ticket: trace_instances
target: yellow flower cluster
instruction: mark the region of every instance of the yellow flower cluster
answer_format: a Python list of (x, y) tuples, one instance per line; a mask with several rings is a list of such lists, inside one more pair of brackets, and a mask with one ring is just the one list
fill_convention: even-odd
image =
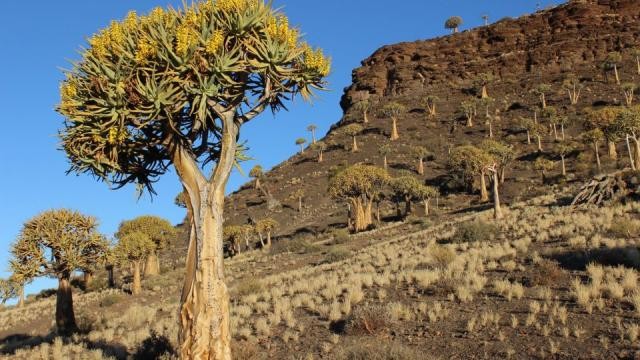
[(178, 26), (176, 34), (176, 41), (175, 50), (178, 55), (182, 57), (186, 56), (190, 47), (195, 44), (197, 35), (189, 24), (185, 22)]
[(253, 8), (257, 6), (259, 0), (217, 0), (213, 3), (215, 8), (226, 12), (233, 11), (242, 11), (248, 8)]
[(124, 25), (126, 29), (130, 30), (136, 28), (138, 24), (138, 19), (136, 11), (130, 11), (127, 15), (124, 21)]
[(309, 46), (306, 43), (303, 47), (303, 51), (304, 65), (307, 69), (316, 70), (322, 77), (326, 76), (330, 73), (331, 67), (331, 63), (330, 59), (326, 58), (323, 53), (321, 49), (314, 50)]
[(109, 51), (110, 44), (110, 40), (109, 36), (105, 32), (101, 32), (101, 33), (94, 35), (89, 41), (91, 48), (92, 53), (98, 58), (103, 58), (107, 56)]
[(124, 44), (126, 36), (125, 31), (123, 25), (117, 22), (113, 21), (110, 26), (108, 30), (109, 37), (110, 41), (110, 45), (120, 45)]
[(284, 16), (279, 16), (278, 18), (274, 17), (270, 17), (267, 24), (266, 31), (269, 37), (279, 42), (284, 43), (293, 48), (297, 45), (299, 34), (298, 30), (290, 28), (288, 18)]
[(161, 7), (155, 7), (151, 12), (148, 17), (150, 19), (154, 22), (157, 23), (162, 23), (165, 19), (165, 12), (163, 8)]
[(77, 96), (77, 89), (76, 84), (72, 81), (68, 80), (64, 82), (63, 82), (61, 86), (61, 96), (63, 100), (71, 99)]
[(122, 131), (119, 131), (119, 129), (111, 127), (109, 131), (107, 142), (112, 145), (118, 144), (122, 144), (127, 137), (127, 132), (126, 130)]
[(206, 46), (206, 52), (211, 55), (217, 53), (220, 48), (224, 45), (225, 35), (224, 37), (224, 32), (221, 30), (215, 30), (211, 37)]
[(144, 65), (146, 64), (148, 59), (156, 55), (157, 51), (157, 44), (153, 42), (149, 41), (143, 38), (138, 45), (137, 51), (135, 55), (135, 60), (137, 64)]

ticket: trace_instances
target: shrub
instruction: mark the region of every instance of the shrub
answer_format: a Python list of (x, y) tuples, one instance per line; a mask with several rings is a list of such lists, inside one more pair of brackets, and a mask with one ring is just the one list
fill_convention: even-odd
[(323, 248), (318, 245), (313, 243), (306, 239), (301, 239), (297, 240), (282, 240), (274, 243), (271, 249), (272, 254), (288, 253), (288, 252), (300, 254), (306, 254), (319, 251)]
[(612, 236), (620, 238), (633, 238), (638, 236), (640, 232), (640, 223), (636, 220), (631, 219), (627, 218), (618, 218), (613, 220), (613, 221), (609, 228), (609, 232)]
[(434, 263), (437, 267), (444, 268), (448, 266), (452, 262), (455, 260), (456, 256), (455, 252), (449, 248), (444, 246), (438, 245), (433, 245), (430, 250), (429, 254), (430, 254), (432, 258)]
[(338, 246), (329, 250), (325, 256), (325, 263), (331, 263), (340, 261), (349, 258), (351, 254), (349, 250), (343, 247), (339, 246)]
[(357, 341), (347, 346), (336, 351), (336, 359), (341, 360), (416, 360), (425, 358), (425, 354), (399, 342), (395, 341), (387, 341), (379, 339), (364, 341)]
[(251, 278), (241, 282), (236, 288), (236, 294), (240, 297), (261, 292), (265, 288), (261, 281)]
[(556, 285), (562, 281), (566, 277), (566, 273), (561, 269), (555, 261), (544, 259), (538, 263), (533, 272), (531, 276), (531, 281), (532, 285), (539, 286), (551, 286)]
[(342, 244), (348, 242), (350, 238), (348, 229), (336, 229), (332, 231), (332, 236), (334, 240), (334, 243), (338, 244)]
[(497, 232), (496, 226), (482, 221), (469, 221), (459, 225), (454, 235), (452, 236), (451, 241), (455, 243), (486, 241), (492, 240), (495, 236)]
[(104, 296), (100, 301), (99, 305), (101, 306), (99, 307), (108, 307), (120, 302), (123, 298), (123, 296), (119, 294), (111, 294)]
[(345, 326), (345, 332), (351, 335), (377, 335), (387, 333), (392, 322), (388, 315), (387, 308), (384, 306), (368, 304), (356, 308), (351, 315), (347, 318)]

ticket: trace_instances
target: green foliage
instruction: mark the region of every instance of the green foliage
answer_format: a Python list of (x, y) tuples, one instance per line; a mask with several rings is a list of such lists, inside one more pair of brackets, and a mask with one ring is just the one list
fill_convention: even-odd
[(597, 128), (584, 132), (581, 136), (582, 141), (588, 144), (594, 144), (603, 140), (604, 139), (604, 135), (603, 131)]
[(345, 229), (336, 229), (332, 231), (332, 236), (335, 244), (341, 244), (349, 242), (350, 238), (349, 230)]
[(563, 89), (572, 91), (581, 89), (582, 85), (579, 78), (574, 74), (572, 73), (568, 73), (570, 74), (566, 74), (562, 82), (562, 85)]
[(540, 84), (533, 88), (532, 91), (535, 95), (542, 95), (546, 94), (551, 91), (551, 85), (547, 84)]
[(263, 177), (264, 173), (263, 169), (261, 165), (256, 165), (250, 170), (249, 175), (251, 177), (257, 179), (259, 179)]
[(386, 171), (377, 167), (366, 165), (354, 165), (341, 171), (334, 177), (330, 180), (329, 187), (329, 193), (332, 197), (339, 198), (355, 198), (363, 195), (372, 198), (378, 192), (388, 183), (390, 178)]
[(126, 232), (120, 237), (115, 249), (117, 256), (122, 262), (139, 261), (144, 259), (155, 250), (156, 245), (149, 235), (140, 231)]
[(13, 279), (9, 278), (10, 279), (0, 279), (0, 301), (4, 304), (7, 300), (18, 297), (18, 294), (20, 285), (16, 283)]
[(132, 220), (124, 221), (121, 223), (117, 233), (115, 234), (116, 238), (121, 239), (130, 233), (139, 232), (148, 236), (155, 245), (154, 247), (154, 251), (164, 249), (169, 241), (177, 236), (175, 228), (166, 220), (160, 217), (147, 215), (138, 217)]
[(602, 65), (603, 69), (608, 70), (613, 69), (613, 67), (619, 64), (622, 60), (622, 55), (618, 52), (610, 52), (606, 57)]
[(24, 224), (17, 241), (11, 247), (12, 258), (10, 264), (14, 279), (20, 283), (42, 276), (56, 276), (70, 274), (77, 270), (87, 270), (94, 269), (100, 262), (108, 246), (106, 239), (97, 231), (98, 223), (94, 217), (83, 215), (76, 211), (62, 209), (46, 211), (32, 218)]
[(307, 140), (303, 138), (297, 138), (295, 142), (296, 145), (300, 145), (299, 146), (304, 144), (307, 143)]
[(358, 101), (358, 102), (354, 104), (354, 107), (355, 111), (361, 112), (363, 113), (369, 110), (371, 106), (371, 102), (369, 100), (365, 99), (364, 100)]
[(445, 21), (444, 27), (447, 29), (455, 29), (457, 30), (463, 23), (463, 19), (459, 16), (452, 16)]
[(341, 246), (335, 246), (337, 247), (332, 247), (326, 254), (324, 259), (324, 263), (331, 263), (341, 261), (346, 259), (350, 257), (351, 256), (351, 252), (346, 248)]
[(317, 126), (315, 124), (311, 124), (309, 125), (308, 125), (306, 129), (310, 132), (315, 132), (313, 131), (317, 130)]
[(460, 171), (466, 174), (475, 175), (481, 172), (483, 168), (492, 164), (495, 160), (490, 154), (483, 150), (472, 145), (465, 145), (454, 148), (451, 152), (448, 165), (453, 171)]
[(498, 230), (494, 224), (479, 221), (470, 221), (459, 224), (454, 235), (452, 236), (451, 241), (455, 243), (469, 243), (483, 241), (489, 241), (495, 238)]
[(555, 167), (555, 163), (552, 161), (548, 159), (541, 157), (539, 157), (534, 163), (533, 165), (534, 169), (543, 172), (543, 173), (551, 170)]
[(318, 151), (325, 151), (327, 148), (327, 144), (323, 141), (317, 141), (317, 142), (311, 145), (311, 149)]
[(472, 117), (476, 114), (478, 101), (474, 98), (470, 98), (472, 99), (468, 99), (461, 102), (460, 107), (461, 111), (467, 118)]
[(481, 144), (480, 148), (492, 157), (502, 167), (507, 165), (515, 159), (515, 154), (513, 146), (506, 144), (496, 140), (489, 139), (485, 139)]
[(122, 22), (113, 22), (109, 27), (90, 37), (88, 49), (81, 51), (81, 59), (74, 63), (61, 85), (61, 101), (56, 110), (66, 118), (60, 134), (63, 148), (70, 160), (72, 172), (88, 173), (117, 186), (133, 183), (153, 193), (152, 183), (168, 170), (178, 149), (185, 152), (198, 162), (216, 162), (220, 157), (223, 135), (255, 117), (268, 107), (275, 111), (284, 108), (284, 101), (299, 94), (308, 99), (314, 90), (324, 88), (324, 78), (330, 73), (330, 62), (319, 49), (315, 50), (301, 40), (299, 29), (289, 27), (287, 18), (268, 3), (255, 0), (195, 2), (181, 10), (156, 8), (148, 15), (138, 16), (132, 11)]
[(275, 220), (271, 218), (264, 218), (266, 219), (259, 220), (256, 224), (255, 228), (256, 232), (261, 233), (270, 233), (278, 227), (279, 223)]
[(403, 105), (399, 103), (395, 102), (390, 102), (384, 106), (381, 110), (381, 114), (386, 117), (396, 117), (406, 112), (406, 107)]
[(175, 205), (182, 208), (186, 208), (187, 206), (187, 201), (186, 197), (188, 196), (186, 192), (183, 190), (175, 197), (174, 202)]
[(347, 135), (350, 136), (355, 136), (361, 133), (364, 129), (365, 128), (361, 125), (356, 123), (352, 123), (342, 128), (342, 132)]
[(378, 151), (380, 155), (385, 156), (389, 155), (392, 151), (392, 148), (390, 144), (386, 143), (379, 147)]
[(556, 145), (555, 148), (555, 153), (562, 158), (566, 157), (567, 155), (576, 150), (576, 148), (572, 143), (568, 142), (564, 141), (566, 142), (561, 142)]
[(415, 158), (420, 159), (424, 159), (430, 155), (430, 153), (425, 147), (421, 146), (411, 146), (410, 148), (410, 152)]

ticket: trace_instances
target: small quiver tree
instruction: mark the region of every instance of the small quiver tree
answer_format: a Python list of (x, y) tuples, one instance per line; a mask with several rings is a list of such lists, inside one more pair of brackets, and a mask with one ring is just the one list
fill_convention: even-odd
[(356, 152), (359, 150), (356, 136), (360, 134), (364, 129), (362, 125), (355, 123), (347, 125), (342, 129), (342, 132), (346, 135), (351, 137), (352, 139), (352, 146), (351, 150), (352, 152)]
[(423, 99), (423, 103), (426, 109), (426, 112), (429, 118), (434, 118), (437, 114), (437, 110), (436, 106), (439, 99), (437, 96), (433, 95), (428, 95)]
[(468, 99), (463, 101), (460, 105), (460, 109), (462, 113), (465, 117), (467, 121), (466, 126), (471, 127), (473, 127), (473, 122), (474, 118), (477, 113), (477, 103), (476, 99), (471, 98), (473, 99)]
[(230, 244), (231, 255), (241, 254), (241, 241), (243, 238), (243, 231), (241, 227), (242, 226), (231, 225), (223, 227), (223, 236), (225, 240)]
[(485, 202), (489, 200), (486, 185), (486, 178), (485, 180), (487, 166), (491, 166), (495, 162), (492, 156), (485, 151), (471, 145), (465, 145), (454, 148), (451, 152), (448, 165), (451, 170), (460, 174), (468, 189), (472, 189), (474, 176), (478, 176), (480, 183), (480, 201)]
[(599, 146), (600, 142), (604, 140), (604, 133), (598, 128), (586, 131), (581, 135), (582, 141), (593, 149), (596, 161), (598, 171), (601, 171), (601, 164), (599, 152)]
[(386, 143), (382, 145), (381, 145), (378, 150), (379, 154), (383, 157), (383, 169), (387, 171), (388, 165), (388, 155), (391, 153), (392, 149), (391, 145), (387, 143)]
[(329, 193), (332, 197), (345, 200), (349, 203), (353, 219), (354, 228), (354, 232), (358, 232), (366, 230), (372, 225), (372, 207), (375, 197), (380, 191), (389, 181), (389, 176), (385, 170), (373, 166), (357, 164), (347, 168), (338, 173), (330, 179), (329, 188)]
[[(132, 183), (153, 193), (152, 184), (173, 165), (187, 193), (193, 219), (186, 259), (186, 273), (180, 304), (178, 351), (182, 359), (231, 359), (231, 342), (229, 298), (224, 276), (222, 231), (225, 187), (239, 150), (240, 127), (268, 109), (276, 112), (284, 107), (286, 101), (299, 94), (308, 100), (314, 89), (325, 88), (324, 78), (330, 73), (330, 62), (319, 49), (315, 50), (300, 39), (300, 30), (290, 27), (286, 16), (261, 0), (195, 1), (181, 10), (156, 8), (148, 15), (138, 16), (132, 11), (123, 22), (114, 22), (106, 29), (93, 36), (61, 86), (62, 98), (58, 110), (66, 119), (61, 133), (62, 145), (70, 160), (72, 172), (91, 174), (119, 187)], [(209, 177), (203, 172), (202, 166), (215, 163)]]
[(540, 171), (541, 173), (542, 181), (544, 185), (545, 182), (547, 173), (552, 170), (555, 166), (555, 163), (552, 161), (543, 157), (538, 157), (534, 163), (533, 166), (534, 170)]
[(317, 160), (319, 163), (323, 162), (324, 152), (326, 151), (327, 147), (326, 143), (323, 141), (317, 141), (316, 143), (311, 145), (311, 149), (318, 152), (318, 156)]
[(307, 142), (307, 140), (303, 138), (297, 138), (295, 142), (296, 145), (300, 147), (300, 149), (299, 153), (302, 154), (304, 153), (304, 146)]
[(8, 300), (14, 298), (18, 298), (17, 307), (23, 307), (25, 302), (24, 289), (24, 284), (21, 284), (20, 281), (16, 280), (15, 277), (10, 277), (7, 279), (0, 279), (0, 301), (4, 304)]
[(487, 139), (482, 142), (480, 147), (493, 158), (496, 162), (497, 168), (499, 172), (499, 182), (504, 184), (505, 178), (505, 174), (506, 170), (509, 165), (515, 158), (515, 154), (513, 146), (503, 143), (499, 141)]
[(619, 65), (622, 60), (622, 55), (618, 52), (610, 52), (607, 56), (603, 62), (601, 66), (605, 76), (605, 81), (608, 80), (608, 73), (613, 71), (617, 86), (620, 85), (620, 78), (618, 70)]
[(24, 224), (17, 241), (11, 247), (12, 259), (10, 265), (15, 277), (26, 281), (43, 276), (51, 276), (58, 279), (58, 287), (56, 301), (56, 326), (59, 332), (67, 334), (77, 330), (73, 306), (72, 288), (70, 282), (72, 273), (77, 270), (86, 269), (98, 261), (109, 245), (103, 236), (97, 232), (97, 222), (95, 218), (83, 215), (75, 211), (64, 209), (46, 211), (29, 220)]
[(567, 91), (571, 106), (572, 105), (576, 105), (580, 97), (583, 86), (582, 85), (579, 78), (574, 74), (567, 74), (564, 79), (562, 83), (563, 89)]
[(312, 137), (312, 144), (315, 144), (316, 142), (316, 133), (317, 127), (315, 124), (311, 124), (307, 126), (307, 131), (309, 131), (311, 133)]
[(305, 196), (305, 190), (301, 188), (296, 190), (291, 193), (290, 198), (295, 201), (296, 201), (297, 206), (297, 210), (298, 212), (302, 212), (302, 208), (303, 200)]
[(423, 202), (425, 217), (428, 217), (430, 213), (430, 202), (433, 198), (437, 198), (439, 195), (439, 190), (435, 187), (423, 185), (417, 189), (416, 193), (416, 197)]
[(140, 232), (146, 234), (153, 242), (155, 246), (146, 258), (146, 263), (144, 267), (144, 271), (145, 275), (156, 275), (160, 273), (160, 266), (158, 256), (159, 252), (166, 247), (169, 241), (176, 237), (176, 232), (174, 227), (165, 219), (155, 216), (141, 216), (132, 220), (122, 222), (115, 236), (119, 239), (123, 238), (127, 233)]
[(449, 30), (453, 33), (457, 33), (459, 31), (459, 27), (463, 24), (463, 19), (459, 16), (452, 16), (445, 21), (444, 27)]
[(261, 184), (260, 182), (264, 175), (264, 173), (263, 169), (261, 165), (256, 165), (249, 171), (249, 176), (255, 179), (255, 188), (257, 189), (261, 189)]
[(264, 234), (266, 237), (266, 244), (262, 245), (268, 248), (272, 246), (272, 239), (271, 241), (273, 231), (279, 226), (278, 222), (271, 218), (264, 218), (266, 219), (259, 220), (256, 224), (255, 230), (260, 236), (261, 242)]
[(381, 111), (383, 116), (391, 118), (392, 122), (392, 127), (391, 131), (390, 140), (394, 141), (399, 139), (399, 135), (398, 131), (397, 126), (398, 117), (403, 114), (406, 110), (405, 106), (396, 102), (390, 102), (383, 107)]
[(416, 170), (419, 175), (424, 175), (425, 171), (424, 170), (424, 162), (426, 158), (431, 154), (429, 152), (425, 147), (421, 146), (413, 146), (410, 148), (410, 152), (412, 155), (417, 161), (417, 166)]
[(563, 177), (567, 177), (566, 163), (565, 161), (567, 156), (574, 151), (575, 151), (575, 149), (574, 145), (568, 142), (562, 142), (558, 144), (557, 144), (555, 148), (555, 152), (557, 155), (561, 160), (561, 173)]
[(362, 115), (363, 119), (363, 123), (365, 124), (369, 123), (368, 114), (370, 107), (371, 109), (371, 104), (369, 100), (365, 99), (358, 102), (354, 105), (354, 110), (360, 112)]
[(481, 73), (474, 79), (473, 83), (476, 93), (478, 93), (482, 99), (489, 97), (487, 90), (488, 84), (492, 82), (494, 78), (493, 74), (489, 73)]
[(118, 241), (115, 250), (118, 258), (121, 263), (129, 263), (132, 275), (131, 290), (132, 295), (139, 295), (142, 289), (141, 284), (141, 274), (143, 262), (146, 258), (152, 254), (155, 249), (156, 245), (155, 243), (148, 234), (138, 231), (133, 231), (120, 234), (117, 235)]
[(404, 216), (405, 218), (412, 213), (412, 205), (413, 201), (423, 200), (419, 195), (423, 185), (416, 177), (409, 175), (391, 179), (390, 183), (393, 194), (393, 198), (397, 201), (403, 201), (405, 204), (405, 209)]
[(542, 109), (546, 109), (547, 105), (546, 96), (547, 92), (548, 94), (551, 90), (551, 86), (548, 84), (540, 84), (532, 90), (533, 94), (538, 96), (540, 100), (540, 105)]
[(632, 106), (633, 104), (634, 96), (637, 89), (638, 88), (636, 84), (630, 82), (628, 83), (623, 83), (621, 86), (622, 91), (625, 98), (625, 102), (627, 106)]

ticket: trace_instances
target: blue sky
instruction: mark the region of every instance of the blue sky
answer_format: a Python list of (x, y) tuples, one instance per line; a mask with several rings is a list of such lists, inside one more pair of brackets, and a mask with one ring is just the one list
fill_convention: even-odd
[[(158, 196), (151, 201), (148, 195), (138, 200), (133, 186), (115, 191), (87, 176), (64, 175), (68, 166), (64, 153), (58, 150), (56, 134), (62, 123), (62, 118), (53, 110), (59, 99), (58, 84), (62, 77), (60, 69), (68, 67), (69, 60), (77, 59), (77, 49), (85, 43), (85, 39), (114, 19), (121, 19), (130, 9), (143, 13), (157, 6), (180, 6), (182, 0), (122, 0), (100, 1), (73, 0), (51, 1), (10, 1), (0, 4), (0, 44), (2, 51), (0, 58), (0, 103), (2, 128), (0, 138), (0, 276), (6, 276), (9, 245), (15, 238), (24, 222), (37, 213), (52, 208), (72, 208), (99, 218), (102, 231), (110, 237), (122, 220), (145, 214), (157, 214), (177, 224), (185, 216), (183, 211), (172, 204), (181, 187), (174, 173), (166, 175), (156, 186)], [(324, 93), (310, 105), (297, 99), (287, 112), (263, 115), (242, 129), (242, 136), (250, 146), (250, 155), (266, 168), (274, 166), (296, 151), (295, 139), (301, 136), (310, 137), (305, 129), (309, 123), (317, 124), (321, 135), (342, 116), (339, 101), (343, 88), (350, 84), (352, 70), (374, 51), (385, 44), (424, 39), (445, 35), (444, 20), (451, 15), (460, 15), (464, 20), (463, 30), (482, 25), (481, 14), (488, 14), (492, 22), (508, 15), (514, 17), (535, 11), (537, 2), (543, 7), (561, 2), (557, 0), (396, 0), (391, 2), (379, 0), (326, 0), (322, 1), (274, 0), (275, 7), (282, 7), (292, 24), (300, 27), (309, 43), (323, 48), (333, 59), (333, 72), (329, 79), (332, 91)], [(234, 172), (227, 190), (232, 191), (248, 180)], [(51, 280), (41, 279), (29, 286), (27, 292), (33, 292), (53, 284)], [(249, 168), (254, 164), (248, 163), (244, 167)]]

